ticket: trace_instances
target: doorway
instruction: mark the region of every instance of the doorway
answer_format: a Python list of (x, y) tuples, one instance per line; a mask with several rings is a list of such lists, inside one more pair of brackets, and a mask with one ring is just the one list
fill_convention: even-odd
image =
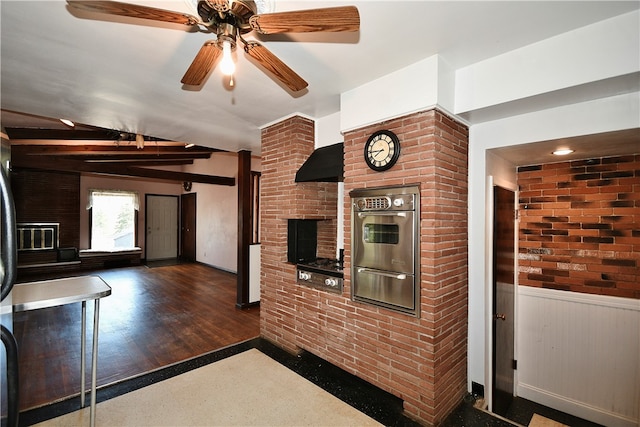
[(196, 260), (196, 193), (189, 193), (181, 195), (181, 260), (193, 262)]
[(498, 186), (494, 186), (493, 251), (493, 313), (492, 390), (492, 411), (505, 417), (513, 400), (514, 394), (514, 378), (516, 363), (514, 358), (515, 286), (515, 192)]
[(145, 242), (146, 256), (147, 261), (177, 258), (178, 254), (178, 196), (146, 195), (146, 238)]

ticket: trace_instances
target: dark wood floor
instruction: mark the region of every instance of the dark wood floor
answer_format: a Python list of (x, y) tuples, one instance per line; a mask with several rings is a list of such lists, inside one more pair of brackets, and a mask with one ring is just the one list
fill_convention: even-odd
[[(112, 294), (100, 301), (99, 350), (97, 377), (98, 387), (132, 377), (249, 339), (259, 335), (259, 307), (241, 310), (236, 308), (236, 275), (198, 264), (182, 264), (153, 268), (142, 266), (94, 272), (112, 287)], [(19, 347), (20, 391), (20, 407), (23, 411), (80, 393), (80, 351), (81, 303), (18, 313), (14, 317), (14, 333)], [(87, 355), (91, 350), (91, 328), (93, 316), (93, 302), (87, 303)], [(86, 372), (87, 389), (90, 383), (90, 364)]]

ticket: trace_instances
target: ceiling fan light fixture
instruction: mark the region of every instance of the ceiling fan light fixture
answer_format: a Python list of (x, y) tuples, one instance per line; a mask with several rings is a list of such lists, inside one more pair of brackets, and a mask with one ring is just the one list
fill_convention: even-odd
[(185, 143), (185, 148), (187, 149), (195, 146), (195, 144), (193, 143), (187, 143), (186, 145)]
[(199, 32), (215, 33), (217, 37), (204, 43), (181, 80), (186, 86), (199, 86), (203, 84), (210, 71), (215, 68), (218, 62), (222, 62), (223, 72), (230, 77), (229, 86), (234, 87), (233, 74), (236, 67), (231, 54), (236, 48), (236, 39), (239, 37), (244, 46), (244, 51), (262, 67), (269, 74), (292, 91), (297, 92), (305, 89), (309, 84), (264, 46), (254, 40), (246, 41), (241, 36), (253, 31), (262, 34), (325, 32), (355, 32), (360, 30), (360, 16), (356, 6), (339, 6), (271, 13), (277, 0), (183, 0), (189, 9), (196, 9), (198, 17), (184, 13), (117, 1), (67, 0), (71, 7), (93, 13), (100, 13), (179, 24), (191, 27)]
[(235, 71), (235, 64), (231, 55), (232, 49), (231, 43), (226, 40), (223, 43), (223, 50), (222, 59), (220, 65), (221, 70), (224, 75), (231, 76)]
[(59, 120), (66, 125), (73, 128), (75, 127), (75, 123), (72, 121), (68, 119), (64, 119), (64, 118)]

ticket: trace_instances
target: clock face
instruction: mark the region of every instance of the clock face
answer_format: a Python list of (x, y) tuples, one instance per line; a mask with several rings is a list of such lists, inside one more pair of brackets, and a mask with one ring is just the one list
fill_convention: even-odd
[(372, 169), (376, 171), (383, 171), (392, 167), (398, 160), (400, 153), (400, 144), (396, 135), (390, 131), (382, 130), (371, 135), (367, 141), (364, 148), (364, 155), (367, 165)]

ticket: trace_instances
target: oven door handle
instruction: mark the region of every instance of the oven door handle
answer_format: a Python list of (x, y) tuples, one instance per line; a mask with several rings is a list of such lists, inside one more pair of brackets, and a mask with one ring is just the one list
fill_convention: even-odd
[(359, 218), (363, 218), (369, 216), (389, 216), (406, 217), (408, 213), (404, 212), (358, 212), (358, 216)]
[(357, 270), (358, 273), (364, 273), (378, 275), (393, 278), (399, 280), (404, 280), (407, 278), (407, 274), (403, 274), (384, 272), (380, 271), (362, 267), (358, 267)]

